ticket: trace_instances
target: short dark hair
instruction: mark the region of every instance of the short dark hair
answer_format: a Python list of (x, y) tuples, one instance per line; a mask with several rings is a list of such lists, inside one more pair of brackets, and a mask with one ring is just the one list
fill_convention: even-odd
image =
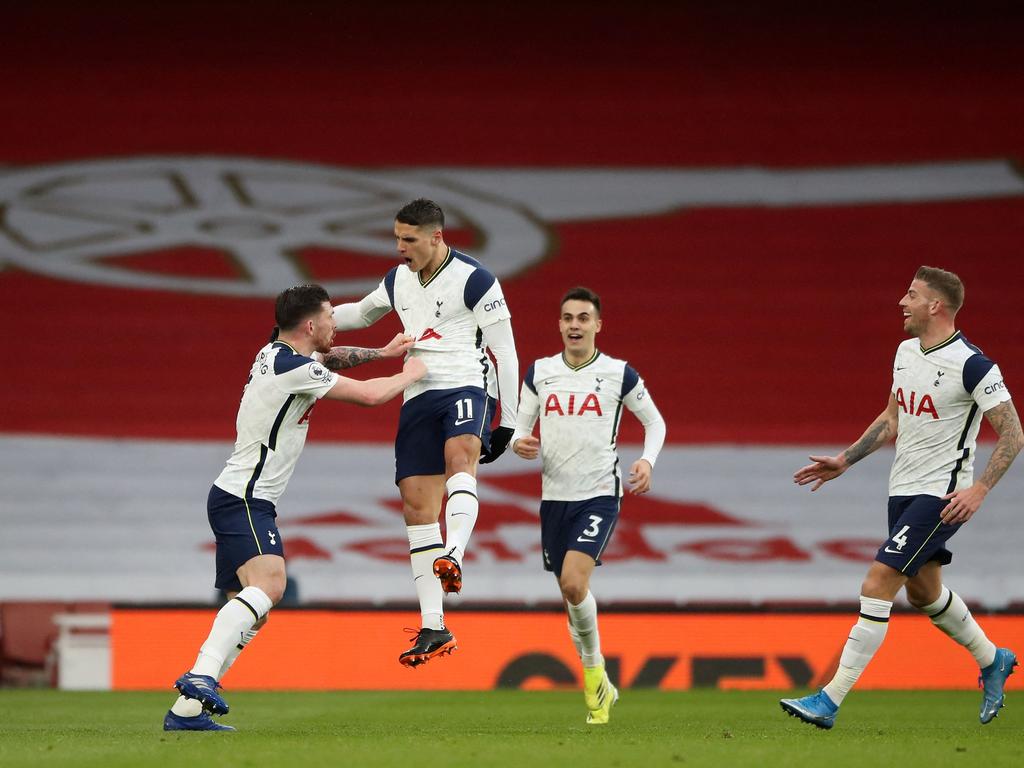
[(416, 226), (435, 226), (443, 229), (445, 223), (444, 214), (439, 205), (430, 199), (419, 198), (403, 206), (395, 216), (395, 220), (401, 223)]
[(564, 305), (564, 303), (570, 300), (578, 300), (592, 303), (598, 315), (601, 313), (601, 306), (600, 297), (588, 288), (581, 286), (577, 286), (567, 291), (563, 297), (560, 306)]
[(915, 278), (924, 282), (940, 295), (951, 312), (955, 314), (962, 306), (964, 301), (964, 286), (958, 275), (952, 272), (929, 266), (921, 266), (915, 274)]
[(314, 284), (307, 284), (292, 287), (285, 290), (276, 297), (275, 310), (275, 322), (280, 329), (286, 331), (294, 330), (303, 320), (321, 311), (323, 302), (330, 301), (329, 294), (322, 286)]

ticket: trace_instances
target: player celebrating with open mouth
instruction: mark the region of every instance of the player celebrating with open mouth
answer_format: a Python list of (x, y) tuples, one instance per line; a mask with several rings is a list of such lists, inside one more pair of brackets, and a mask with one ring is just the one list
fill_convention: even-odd
[[(1004, 474), (1024, 444), (1020, 421), (998, 367), (955, 328), (955, 315), (963, 304), (964, 288), (957, 274), (923, 265), (900, 302), (906, 331), (913, 337), (898, 345), (887, 406), (855, 444), (837, 456), (810, 456), (814, 463), (797, 470), (793, 480), (800, 485), (811, 484), (814, 492), (896, 436), (896, 456), (890, 473), (888, 515), (889, 537), (879, 549), (861, 588), (859, 619), (849, 632), (835, 677), (817, 694), (779, 702), (786, 712), (820, 728), (832, 728), (840, 705), (884, 640), (895, 596), (904, 587), (909, 603), (929, 617), (934, 625), (970, 652), (981, 668), (980, 680), (984, 689), (979, 718), (983, 725), (991, 721), (1003, 705), (1005, 683), (1017, 662), (1012, 650), (996, 647), (986, 636), (961, 598), (944, 585), (940, 568), (953, 560), (945, 544), (978, 510), (990, 490)], [(998, 434), (998, 441), (980, 480), (973, 482), (973, 461), (982, 412)]]
[[(517, 405), (518, 364), (508, 309), (498, 279), (478, 262), (445, 244), (443, 233), (444, 213), (434, 201), (417, 198), (397, 212), (394, 227), (397, 251), (404, 263), (390, 270), (376, 290), (360, 301), (336, 306), (333, 313), (338, 330), (366, 327), (396, 310), (406, 331), (417, 340), (409, 355), (427, 362), (428, 376), (406, 390), (395, 442), (396, 480), (403, 503), (414, 583), (421, 609), (421, 626), (409, 647), (399, 655), (399, 663), (412, 668), (456, 649), (455, 635), (444, 624), (443, 595), (462, 591), (464, 555), (479, 512), (476, 476), (478, 463), (494, 461), (506, 448), (514, 430)], [(491, 423), (498, 397), (501, 403), (500, 425), (491, 434)], [(439, 520), (444, 495), (447, 541), (442, 541)], [(496, 373), (487, 352), (492, 353), (497, 365)]]
[[(665, 438), (666, 426), (637, 372), (625, 362), (608, 356), (596, 350), (596, 336), (602, 327), (600, 298), (589, 289), (578, 287), (569, 291), (562, 300), (559, 327), (564, 347), (562, 353), (533, 362), (524, 379), (513, 447), (515, 454), (527, 459), (542, 458), (542, 500), (540, 510), (544, 567), (557, 576), (569, 619), (569, 633), (582, 660), (587, 724), (605, 724), (619, 693), (606, 674), (599, 638), (596, 601), (589, 587), (590, 577), (610, 539), (617, 520), (623, 490), (615, 443), (624, 404), (642, 422), (645, 433), (643, 455), (632, 465), (629, 478), (632, 494), (645, 494), (650, 488), (652, 470)], [(531, 435), (539, 417), (540, 439)]]

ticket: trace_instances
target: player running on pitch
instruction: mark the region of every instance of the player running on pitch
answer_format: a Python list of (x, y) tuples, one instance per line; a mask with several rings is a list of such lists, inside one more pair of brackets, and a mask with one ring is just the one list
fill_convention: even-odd
[[(629, 479), (632, 494), (644, 494), (650, 489), (652, 470), (665, 439), (666, 425), (637, 372), (625, 362), (608, 356), (596, 350), (596, 335), (602, 328), (600, 298), (588, 289), (577, 286), (562, 298), (559, 328), (565, 348), (560, 354), (534, 361), (524, 379), (512, 450), (524, 459), (542, 458), (542, 500), (540, 510), (544, 567), (556, 575), (566, 607), (569, 633), (582, 661), (587, 724), (606, 724), (619, 693), (607, 676), (600, 647), (596, 601), (589, 588), (590, 577), (608, 543), (618, 518), (622, 488), (615, 443), (624, 404), (642, 423), (645, 434), (643, 454), (631, 467)], [(540, 439), (531, 435), (539, 416)]]
[(402, 356), (413, 341), (399, 334), (382, 350), (330, 346), (335, 333), (329, 294), (319, 285), (300, 285), (282, 292), (276, 299), (275, 316), (278, 327), (276, 338), (259, 351), (249, 373), (236, 419), (237, 437), (233, 453), (208, 494), (208, 518), (216, 540), (216, 587), (227, 592), (229, 599), (219, 612), (192, 668), (174, 683), (181, 695), (164, 718), (164, 730), (213, 731), (235, 730), (213, 720), (209, 713), (226, 714), (230, 708), (218, 691), (223, 676), (266, 621), (270, 610), (283, 596), (286, 584), (284, 545), (276, 523), (276, 503), (284, 492), (305, 443), (311, 412), (322, 397), (368, 406), (387, 402), (427, 373), (423, 360), (408, 359), (399, 375), (362, 381), (342, 377), (328, 369), (346, 368), (377, 358)]
[[(981, 668), (980, 681), (984, 689), (980, 711), (981, 724), (989, 723), (1003, 706), (1005, 682), (1017, 664), (1014, 652), (991, 643), (960, 597), (943, 584), (941, 567), (953, 559), (945, 544), (956, 531), (973, 516), (1024, 445), (1021, 425), (999, 368), (955, 328), (955, 316), (963, 302), (964, 288), (956, 274), (932, 267), (920, 267), (901, 302), (905, 329), (912, 337), (897, 347), (889, 404), (858, 441), (838, 456), (811, 456), (813, 463), (798, 470), (793, 477), (800, 486), (813, 483), (812, 492), (896, 436), (896, 456), (890, 473), (888, 515), (889, 538), (881, 545), (861, 587), (860, 616), (844, 646), (836, 675), (820, 692), (797, 699), (784, 699), (779, 703), (786, 712), (818, 727), (832, 728), (840, 705), (884, 640), (894, 599), (902, 587), (910, 604), (930, 617), (933, 624), (970, 652)], [(973, 482), (973, 464), (981, 412), (995, 429), (999, 439), (980, 480)]]

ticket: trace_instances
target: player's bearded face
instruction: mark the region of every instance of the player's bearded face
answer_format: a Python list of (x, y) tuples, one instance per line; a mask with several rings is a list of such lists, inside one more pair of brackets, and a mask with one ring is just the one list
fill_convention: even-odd
[(931, 309), (938, 300), (933, 294), (928, 285), (922, 281), (915, 279), (899, 304), (904, 316), (904, 330), (914, 336), (919, 336), (927, 329), (931, 315)]
[(313, 322), (313, 339), (316, 351), (323, 353), (328, 353), (331, 349), (336, 329), (333, 317), (333, 311), (329, 302), (325, 302), (323, 310), (315, 318)]

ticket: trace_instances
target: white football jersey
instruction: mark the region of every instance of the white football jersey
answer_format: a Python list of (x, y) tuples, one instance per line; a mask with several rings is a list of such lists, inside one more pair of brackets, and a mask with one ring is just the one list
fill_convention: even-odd
[(900, 496), (924, 494), (940, 497), (973, 484), (973, 462), (982, 413), (1011, 398), (999, 368), (958, 332), (944, 342), (928, 349), (922, 349), (918, 338), (907, 339), (898, 346), (894, 364), (892, 392), (898, 406), (898, 436), (896, 442), (896, 456), (890, 473), (889, 496)]
[[(536, 421), (540, 419), (540, 457), (542, 464), (542, 500), (577, 501), (602, 496), (622, 496), (623, 490), (617, 452), (617, 438), (623, 405), (636, 414), (646, 426), (663, 422), (639, 374), (624, 361), (607, 356), (598, 351), (590, 360), (576, 367), (571, 366), (561, 354), (536, 360), (526, 373), (521, 391), (516, 431), (512, 441), (531, 434)], [(663, 430), (649, 451), (645, 444), (644, 458), (654, 465), (664, 437)]]
[(221, 489), (241, 498), (259, 498), (275, 504), (284, 491), (306, 440), (310, 413), (316, 402), (334, 386), (339, 377), (317, 361), (298, 353), (288, 343), (278, 340), (262, 348), (255, 359), (245, 386), (236, 421), (237, 436), (234, 451), (215, 483)]
[(447, 257), (431, 278), (422, 284), (419, 274), (402, 265), (393, 268), (369, 297), (376, 309), (373, 322), (392, 308), (398, 313), (406, 333), (418, 339), (410, 355), (422, 358), (427, 367), (427, 376), (407, 387), (404, 396), (405, 402), (426, 391), (457, 388), (469, 386), (484, 388), (493, 398), (498, 396), (494, 370), (482, 338), (482, 329), (501, 320), (511, 319), (498, 279), (477, 261), (451, 248)]

